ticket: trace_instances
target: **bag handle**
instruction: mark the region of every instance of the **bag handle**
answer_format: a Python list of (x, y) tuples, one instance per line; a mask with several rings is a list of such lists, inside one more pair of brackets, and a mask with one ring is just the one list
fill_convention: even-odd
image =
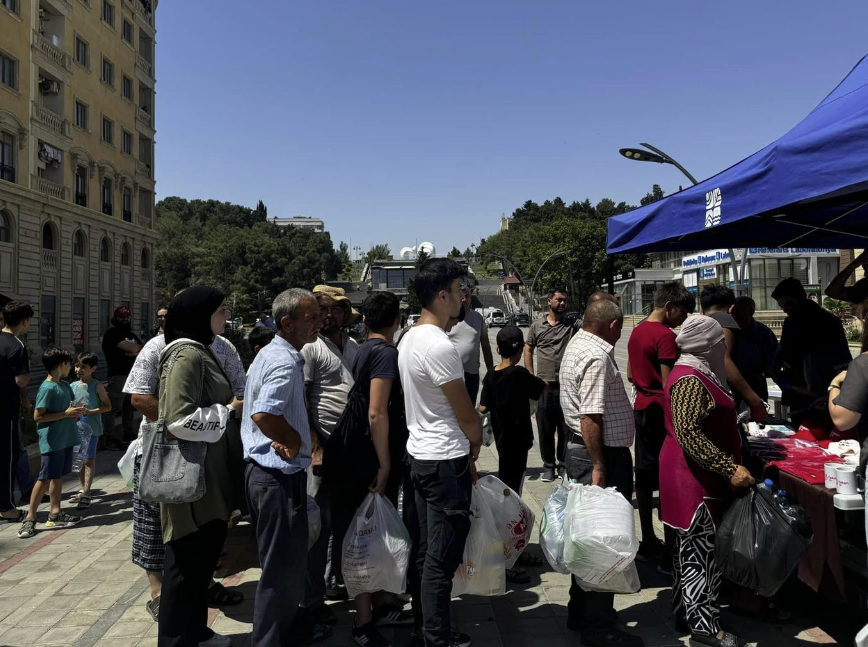
[[(164, 379), (167, 378), (171, 370), (174, 366), (181, 351), (187, 348), (198, 348), (198, 344), (187, 342), (183, 342), (176, 345), (171, 351), (163, 365), (158, 386), (158, 391), (157, 396), (159, 401), (160, 391)], [(196, 404), (200, 407), (204, 389), (204, 365), (200, 371), (199, 388), (199, 393)], [(159, 433), (165, 435), (165, 421), (162, 408), (158, 412), (158, 418), (157, 422)]]

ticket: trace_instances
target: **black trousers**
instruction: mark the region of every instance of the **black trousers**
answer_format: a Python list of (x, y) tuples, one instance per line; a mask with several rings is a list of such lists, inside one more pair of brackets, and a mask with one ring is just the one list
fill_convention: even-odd
[(477, 402), (477, 398), (480, 385), (480, 377), (479, 373), (474, 374), (465, 372), (464, 375), (465, 384), (472, 403), (475, 407)]
[(527, 466), (528, 453), (528, 449), (518, 449), (509, 447), (507, 442), (496, 443), (499, 457), (498, 466), (498, 478), (505, 484), (520, 495)]
[[(570, 623), (577, 626), (582, 631), (594, 631), (615, 626), (614, 593), (586, 592), (579, 586), (574, 576), (571, 576), (571, 586), (569, 591), (568, 616)], [(606, 487), (615, 487), (629, 501), (633, 498), (633, 464), (629, 448), (616, 448), (604, 447), (606, 466)], [(567, 452), (567, 476), (587, 485), (592, 483), (592, 465), (589, 453), (584, 445), (570, 443)]]
[(416, 565), (421, 577), (421, 609), (423, 617), (423, 635), (427, 647), (450, 647), (451, 615), (451, 596), (454, 574), (462, 560), (466, 541), (470, 528), (470, 503), (472, 486), (470, 468), (470, 455), (450, 460), (423, 460), (411, 459), (412, 476), (416, 490), (417, 517), (419, 524), (419, 546)]
[(158, 647), (197, 647), (200, 642), (208, 637), (207, 622), (207, 593), (227, 532), (227, 521), (218, 519), (201, 526), (198, 531), (167, 543), (166, 548), (158, 625)]
[[(536, 416), (539, 438), (540, 453), (545, 468), (551, 468), (564, 463), (565, 457), (566, 444), (570, 433), (565, 426), (563, 413), (560, 402), (559, 384), (552, 383), (549, 389), (543, 392), (539, 400)], [(557, 444), (554, 443), (557, 435)]]
[(19, 418), (7, 420), (0, 420), (0, 512), (6, 512), (15, 509), (14, 494), (14, 481), (15, 469), (18, 462), (20, 452), (19, 435)]

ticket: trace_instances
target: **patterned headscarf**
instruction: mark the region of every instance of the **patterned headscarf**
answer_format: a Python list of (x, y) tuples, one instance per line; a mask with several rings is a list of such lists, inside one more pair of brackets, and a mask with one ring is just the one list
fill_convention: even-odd
[(680, 358), (676, 361), (676, 365), (688, 366), (700, 372), (719, 385), (725, 392), (729, 393), (726, 375), (725, 360), (725, 346), (719, 347), (725, 344), (723, 331), (719, 323), (714, 318), (700, 315), (689, 317), (685, 322), (676, 338), (677, 344), (681, 352)]

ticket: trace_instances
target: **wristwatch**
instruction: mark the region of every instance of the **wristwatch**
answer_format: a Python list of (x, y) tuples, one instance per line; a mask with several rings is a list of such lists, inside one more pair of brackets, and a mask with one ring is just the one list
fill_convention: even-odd
[(836, 384), (830, 384), (828, 388), (827, 387), (827, 392), (831, 393), (830, 392), (834, 389), (838, 389), (839, 390), (841, 389), (840, 385)]

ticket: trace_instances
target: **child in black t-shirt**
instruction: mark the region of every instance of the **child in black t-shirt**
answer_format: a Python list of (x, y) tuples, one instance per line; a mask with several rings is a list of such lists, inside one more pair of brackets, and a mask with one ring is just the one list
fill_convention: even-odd
[[(508, 325), (499, 331), (496, 339), (497, 351), (501, 356), (501, 362), (485, 375), (478, 411), (483, 414), (490, 412), (493, 433), (499, 457), (498, 478), (520, 495), (527, 465), (528, 452), (533, 445), (533, 433), (531, 420), (530, 399), (537, 400), (547, 386), (545, 381), (533, 375), (524, 366), (518, 366), (524, 346), (524, 338), (520, 328)], [(506, 570), (506, 580), (513, 583), (527, 583), (531, 577), (521, 566), (539, 566), (543, 561), (526, 550), (519, 559), (515, 568)]]
[(530, 407), (530, 399), (538, 400), (547, 384), (522, 366), (518, 366), (524, 346), (524, 338), (521, 330), (515, 326), (506, 326), (499, 331), (496, 339), (498, 352), (501, 356), (501, 362), (485, 376), (478, 410), (484, 414), (490, 412), (492, 428), (499, 457), (499, 478), (520, 495), (527, 462), (528, 453), (533, 444), (533, 436)]

